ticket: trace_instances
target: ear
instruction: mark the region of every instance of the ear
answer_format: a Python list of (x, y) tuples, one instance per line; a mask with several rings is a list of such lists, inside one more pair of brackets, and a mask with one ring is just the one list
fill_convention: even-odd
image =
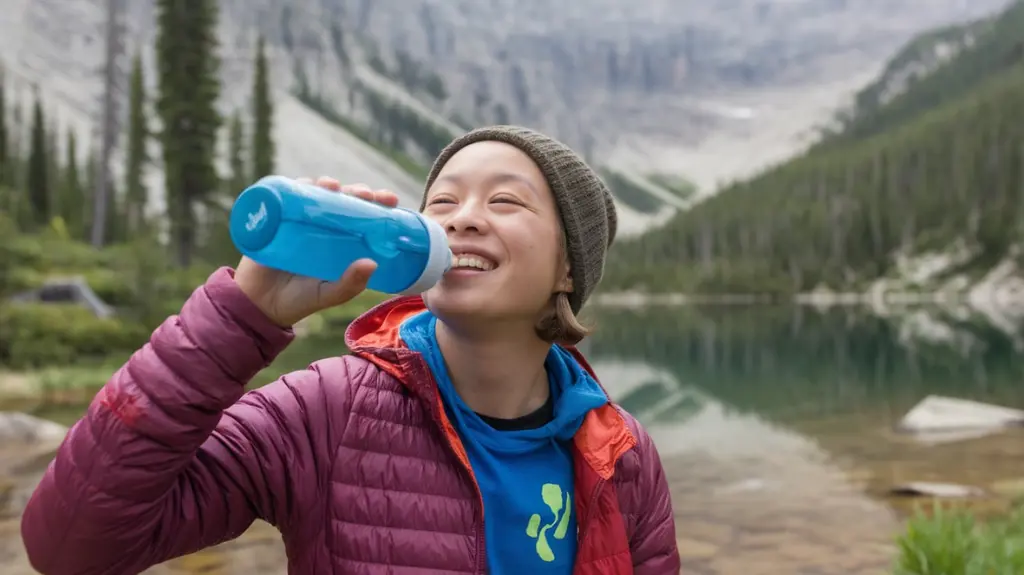
[(554, 292), (557, 293), (572, 293), (574, 289), (573, 281), (571, 273), (571, 267), (568, 259), (563, 255), (562, 259), (559, 265), (559, 269), (560, 279), (556, 282)]
[(572, 293), (574, 290), (573, 280), (570, 275), (566, 274), (556, 285), (556, 292), (568, 293)]

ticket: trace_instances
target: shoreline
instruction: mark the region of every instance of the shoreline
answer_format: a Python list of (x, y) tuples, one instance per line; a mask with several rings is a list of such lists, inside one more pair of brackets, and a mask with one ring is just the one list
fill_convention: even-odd
[[(966, 303), (969, 299), (968, 294), (938, 290), (921, 292), (903, 291), (894, 291), (881, 294), (869, 292), (841, 292), (819, 291), (780, 295), (770, 294), (690, 294), (678, 292), (669, 292), (657, 293), (634, 291), (626, 291), (596, 294), (591, 298), (590, 303), (602, 307), (640, 307), (654, 305), (781, 305), (793, 304), (829, 307), (863, 305), (876, 306), (880, 303), (893, 304), (951, 304)], [(1024, 296), (1017, 301), (1024, 306)]]
[(719, 305), (794, 304), (824, 308), (846, 306), (869, 306), (875, 313), (886, 314), (891, 306), (935, 305), (973, 308), (986, 315), (1003, 313), (1024, 319), (1024, 268), (1018, 264), (1018, 258), (1024, 255), (1024, 246), (1014, 246), (998, 264), (971, 278), (964, 273), (950, 273), (978, 256), (978, 250), (960, 242), (943, 251), (922, 253), (915, 255), (895, 254), (895, 276), (873, 279), (865, 289), (858, 291), (836, 290), (823, 285), (810, 291), (791, 293), (716, 293), (650, 292), (636, 289), (594, 294), (590, 300), (596, 305), (606, 307), (637, 307), (647, 305)]
[(1015, 348), (1024, 351), (1024, 272), (1017, 263), (1015, 253), (973, 281), (963, 275), (937, 281), (936, 270), (948, 269), (950, 258), (940, 262), (925, 261), (924, 272), (904, 262), (902, 278), (884, 278), (876, 280), (865, 291), (834, 291), (823, 286), (809, 292), (781, 294), (712, 294), (650, 293), (637, 290), (595, 294), (591, 300), (596, 307), (638, 310), (647, 307), (788, 305), (813, 309), (819, 313), (839, 309), (857, 309), (876, 317), (896, 321), (908, 335), (930, 341), (958, 345), (959, 330), (953, 324), (973, 317), (982, 320), (1011, 339)]

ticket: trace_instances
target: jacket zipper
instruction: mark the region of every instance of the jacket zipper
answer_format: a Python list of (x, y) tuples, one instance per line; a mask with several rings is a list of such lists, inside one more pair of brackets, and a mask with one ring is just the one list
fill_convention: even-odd
[(579, 547), (582, 548), (590, 529), (593, 518), (596, 512), (596, 506), (601, 491), (606, 483), (606, 479), (599, 479), (594, 488), (587, 508), (587, 515), (583, 524), (583, 528), (579, 538)]
[[(484, 556), (485, 546), (485, 538), (483, 500), (479, 485), (476, 481), (471, 467), (466, 464), (460, 466), (473, 486), (476, 493), (479, 506), (479, 521), (475, 528), (476, 534), (476, 546), (475, 573), (486, 575)], [(423, 359), (419, 358), (418, 366), (436, 388), (437, 384), (431, 371)], [(451, 454), (458, 460), (460, 460), (449, 438), (445, 437), (444, 442)], [(435, 421), (440, 429), (439, 417), (435, 417)], [(431, 407), (431, 411), (439, 408)], [(445, 435), (442, 428), (441, 433)]]
[(481, 518), (477, 527), (476, 562), (475, 572), (484, 575), (486, 574), (486, 568), (484, 559), (485, 541), (484, 519), (481, 512)]
[[(484, 516), (482, 502), (482, 494), (470, 468), (465, 465), (460, 465), (470, 482), (472, 483), (477, 496), (477, 502), (479, 505), (479, 518), (475, 527), (476, 549), (476, 556), (474, 573), (486, 575), (485, 563), (484, 559), (485, 541)], [(449, 441), (446, 438), (445, 443), (453, 456), (458, 457)]]

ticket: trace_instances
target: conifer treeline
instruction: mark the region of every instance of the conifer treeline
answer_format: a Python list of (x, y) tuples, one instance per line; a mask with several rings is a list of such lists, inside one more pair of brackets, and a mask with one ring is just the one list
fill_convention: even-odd
[(621, 289), (644, 287), (651, 291), (752, 292), (806, 292), (824, 284), (832, 288), (864, 287), (867, 282), (892, 272), (895, 253), (951, 250), (959, 241), (978, 250), (978, 259), (970, 263), (991, 266), (1024, 239), (1024, 61), (993, 76), (966, 96), (922, 114), (909, 123), (871, 137), (811, 153), (748, 182), (733, 186), (677, 217), (664, 228), (617, 246), (609, 263), (608, 288)]
[[(254, 80), (249, 110), (252, 135), (246, 140), (241, 113), (236, 111), (229, 125), (229, 174), (219, 174), (215, 166), (217, 140), (224, 123), (216, 106), (220, 93), (216, 0), (206, 0), (184, 3), (173, 0), (157, 0), (156, 94), (147, 94), (144, 66), (139, 53), (132, 60), (127, 125), (121, 141), (124, 163), (121, 181), (111, 181), (112, 200), (103, 235), (107, 243), (128, 241), (145, 234), (164, 221), (170, 224), (171, 240), (176, 262), (185, 267), (212, 248), (221, 252), (220, 246), (208, 246), (214, 237), (224, 242), (210, 226), (223, 226), (225, 204), (254, 179), (273, 171), (275, 150), (272, 138), (272, 104), (264, 42), (260, 37), (255, 45)], [(73, 128), (59, 125), (59, 119), (48, 113), (45, 98), (34, 90), (27, 119), (22, 101), (0, 73), (0, 213), (8, 213), (23, 232), (30, 233), (48, 226), (65, 230), (69, 238), (87, 241), (94, 218), (92, 214), (95, 167), (91, 147), (78, 141)], [(149, 199), (145, 183), (147, 171), (158, 158), (164, 170), (167, 212), (155, 215), (146, 211)], [(159, 145), (160, 155), (153, 157), (151, 139)], [(56, 143), (64, 138), (62, 155)]]
[(842, 132), (825, 138), (803, 155), (746, 182), (733, 185), (639, 240), (622, 242), (613, 249), (603, 288), (623, 290), (754, 293), (793, 293), (819, 288), (863, 290), (878, 278), (897, 276), (897, 256), (927, 252), (968, 256), (928, 282), (939, 283), (957, 276), (985, 273), (1024, 244), (1024, 0), (1015, 0), (976, 33), (961, 52), (884, 104), (877, 100), (878, 83), (862, 91), (856, 113), (847, 119)]

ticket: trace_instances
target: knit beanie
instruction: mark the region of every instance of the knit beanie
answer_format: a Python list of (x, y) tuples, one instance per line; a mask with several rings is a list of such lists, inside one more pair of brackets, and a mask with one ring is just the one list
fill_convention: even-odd
[(421, 211), (425, 208), (426, 193), (447, 161), (465, 146), (482, 141), (498, 141), (514, 146), (529, 156), (544, 175), (553, 194), (565, 235), (574, 291), (567, 296), (573, 312), (578, 313), (601, 279), (607, 251), (614, 239), (617, 228), (617, 216), (610, 190), (581, 157), (560, 141), (524, 127), (502, 125), (475, 129), (457, 138), (443, 149), (435, 161), (427, 177)]

